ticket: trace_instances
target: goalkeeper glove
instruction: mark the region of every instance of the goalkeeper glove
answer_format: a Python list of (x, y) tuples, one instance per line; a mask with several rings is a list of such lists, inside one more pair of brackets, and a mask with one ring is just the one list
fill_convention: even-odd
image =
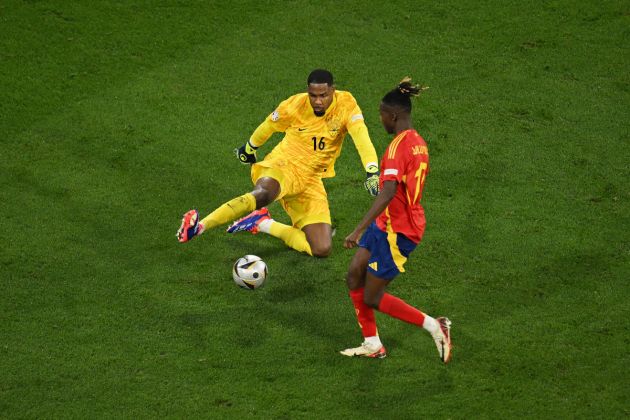
[(251, 145), (249, 140), (245, 145), (235, 150), (236, 155), (239, 160), (242, 164), (252, 164), (256, 162), (256, 152), (257, 148)]
[(369, 193), (369, 194), (373, 196), (377, 196), (379, 192), (379, 173), (378, 168), (375, 164), (370, 164), (366, 169), (367, 178), (364, 184), (365, 188)]

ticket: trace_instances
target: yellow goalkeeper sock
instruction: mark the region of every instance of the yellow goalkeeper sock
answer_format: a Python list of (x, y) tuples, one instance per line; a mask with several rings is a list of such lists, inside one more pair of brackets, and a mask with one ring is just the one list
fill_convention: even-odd
[(204, 230), (210, 229), (222, 224), (232, 221), (247, 213), (254, 211), (256, 208), (256, 200), (252, 193), (247, 193), (223, 204), (202, 220), (201, 223), (204, 227)]
[(304, 252), (312, 256), (312, 253), (310, 245), (307, 240), (305, 234), (302, 230), (274, 221), (270, 225), (267, 233), (284, 241), (286, 245), (300, 252)]

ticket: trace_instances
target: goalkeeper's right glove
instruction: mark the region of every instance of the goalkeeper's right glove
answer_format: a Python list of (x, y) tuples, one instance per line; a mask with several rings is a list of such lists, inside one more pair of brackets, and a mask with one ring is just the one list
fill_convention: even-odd
[(251, 145), (250, 141), (247, 141), (245, 145), (244, 145), (238, 149), (235, 149), (236, 156), (242, 164), (251, 164), (256, 163), (257, 159), (256, 158), (256, 152), (257, 148)]

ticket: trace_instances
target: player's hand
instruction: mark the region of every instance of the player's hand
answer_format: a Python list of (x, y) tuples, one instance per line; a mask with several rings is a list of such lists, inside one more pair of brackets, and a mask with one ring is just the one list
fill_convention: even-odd
[(344, 247), (348, 249), (350, 249), (356, 247), (361, 236), (361, 232), (355, 230), (344, 239)]
[(365, 188), (371, 196), (377, 196), (379, 192), (379, 173), (377, 165), (369, 165), (366, 172), (367, 176), (366, 180), (364, 183)]
[(253, 147), (248, 140), (246, 144), (235, 150), (236, 155), (239, 160), (242, 164), (251, 164), (256, 163), (257, 159), (256, 158), (256, 153), (257, 147)]

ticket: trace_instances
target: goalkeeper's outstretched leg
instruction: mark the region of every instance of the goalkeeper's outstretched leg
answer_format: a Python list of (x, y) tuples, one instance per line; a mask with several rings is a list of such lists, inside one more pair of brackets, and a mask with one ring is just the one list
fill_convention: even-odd
[(331, 225), (324, 223), (310, 224), (301, 229), (275, 221), (271, 216), (267, 208), (254, 211), (248, 215), (236, 221), (226, 229), (227, 233), (233, 233), (247, 231), (255, 234), (262, 232), (283, 240), (287, 246), (301, 252), (318, 257), (325, 257), (329, 255), (332, 247), (332, 232)]
[(191, 210), (186, 213), (182, 219), (182, 223), (177, 233), (178, 240), (181, 242), (186, 242), (205, 231), (232, 221), (256, 209), (260, 209), (274, 201), (278, 198), (280, 191), (280, 185), (274, 178), (266, 177), (258, 180), (253, 191), (242, 195), (227, 201), (201, 220), (198, 220), (198, 214), (197, 210)]

